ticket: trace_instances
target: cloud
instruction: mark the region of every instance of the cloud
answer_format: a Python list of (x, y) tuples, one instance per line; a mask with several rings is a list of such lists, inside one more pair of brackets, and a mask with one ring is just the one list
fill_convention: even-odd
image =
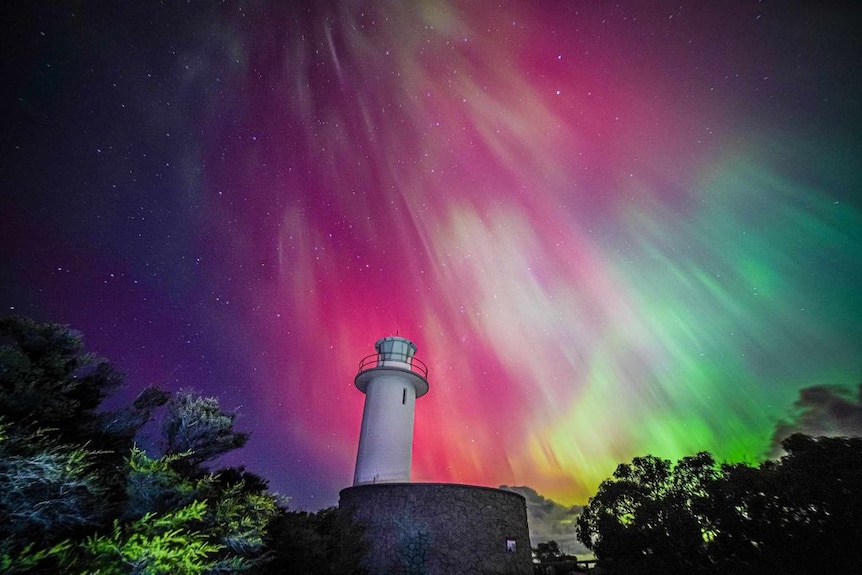
[(862, 382), (855, 392), (847, 387), (834, 385), (818, 385), (801, 389), (797, 400), (794, 404), (795, 416), (792, 420), (782, 420), (777, 423), (773, 436), (769, 456), (775, 458), (782, 454), (781, 441), (795, 433), (802, 433), (813, 436), (862, 436)]
[(576, 538), (575, 531), (575, 523), (583, 508), (582, 506), (574, 506), (568, 507), (546, 498), (528, 486), (511, 486), (503, 485), (499, 488), (517, 493), (525, 497), (526, 501), (531, 544), (535, 548), (540, 542), (556, 541), (563, 552), (576, 555), (591, 555), (590, 551), (583, 546)]

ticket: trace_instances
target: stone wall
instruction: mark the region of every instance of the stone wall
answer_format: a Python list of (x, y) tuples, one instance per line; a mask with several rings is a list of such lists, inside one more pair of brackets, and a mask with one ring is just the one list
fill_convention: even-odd
[(407, 574), (452, 575), (482, 574), (531, 575), (532, 569), (525, 500), (520, 494), (492, 488), (454, 484), (416, 483), (390, 483), (353, 486), (340, 492), (340, 508), (352, 510), (354, 519), (366, 527), (365, 537), (370, 549), (367, 564), (372, 575)]

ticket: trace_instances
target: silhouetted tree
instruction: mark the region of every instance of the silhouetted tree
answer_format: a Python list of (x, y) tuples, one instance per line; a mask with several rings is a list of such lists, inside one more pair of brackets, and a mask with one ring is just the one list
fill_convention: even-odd
[(738, 464), (724, 466), (724, 480), (716, 485), (714, 515), (716, 534), (714, 545), (739, 572), (752, 574), (777, 569), (784, 573), (850, 573), (862, 570), (862, 552), (859, 535), (862, 530), (862, 438), (813, 438), (796, 433), (781, 443), (786, 453), (779, 461), (768, 461), (756, 468)]
[(17, 316), (0, 317), (0, 400), (0, 416), (19, 427), (38, 427), (52, 430), (63, 443), (91, 443), (103, 434), (96, 410), (108, 394), (120, 385), (123, 377), (106, 360), (84, 352), (82, 336), (67, 326), (50, 323), (39, 323)]
[(552, 540), (547, 542), (538, 543), (535, 550), (538, 561), (545, 563), (560, 559), (563, 555), (556, 540)]
[(709, 453), (700, 453), (671, 465), (670, 461), (651, 456), (635, 458), (632, 463), (619, 465), (612, 478), (603, 482), (577, 521), (577, 537), (591, 549), (611, 573), (634, 572), (653, 574), (704, 572), (710, 565), (706, 542), (711, 526), (705, 513), (709, 487), (719, 471)]
[(853, 573), (862, 571), (862, 549), (858, 533), (862, 532), (862, 438), (816, 438), (796, 434), (782, 443), (787, 454), (778, 461), (768, 461), (757, 467), (739, 464), (717, 466), (709, 454), (703, 453), (680, 460), (676, 465), (653, 456), (635, 458), (631, 464), (620, 464), (612, 478), (603, 482), (577, 522), (577, 537), (594, 552), (607, 573), (669, 574), (674, 573), (731, 573), (742, 575), (776, 572), (791, 574), (824, 573)]
[(360, 566), (368, 549), (363, 537), (363, 530), (345, 511), (333, 506), (315, 513), (282, 510), (272, 523), (267, 538), (268, 548), (272, 556), (270, 561), (257, 572), (269, 575), (361, 575), (367, 572)]
[(777, 476), (773, 484), (779, 487), (778, 494), (781, 498), (788, 516), (785, 522), (789, 529), (789, 538), (800, 545), (791, 545), (798, 551), (790, 556), (808, 572), (855, 573), (862, 572), (862, 486), (862, 438), (813, 438), (797, 433), (781, 443), (786, 453), (777, 464), (771, 465), (769, 471)]
[[(202, 465), (246, 442), (248, 435), (233, 430), (234, 415), (222, 411), (217, 401), (187, 390), (174, 396), (153, 388), (145, 389), (132, 404), (113, 412), (98, 411), (102, 402), (123, 378), (107, 361), (84, 352), (81, 335), (62, 325), (37, 323), (18, 317), (0, 318), (0, 572), (7, 573), (227, 573), (245, 571), (263, 564), (267, 558), (264, 535), (278, 508), (276, 499), (265, 492), (267, 482), (238, 468), (210, 474)], [(163, 443), (166, 453), (154, 459), (133, 444), (136, 434), (166, 402)]]
[(533, 571), (538, 575), (562, 575), (572, 573), (580, 573), (587, 569), (578, 565), (577, 557), (573, 555), (564, 554), (560, 549), (559, 544), (554, 540), (546, 542), (538, 543), (534, 551), (536, 560), (533, 565)]

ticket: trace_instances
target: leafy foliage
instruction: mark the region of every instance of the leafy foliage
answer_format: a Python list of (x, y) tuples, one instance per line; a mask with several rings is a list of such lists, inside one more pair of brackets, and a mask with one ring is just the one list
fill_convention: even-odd
[(698, 573), (698, 564), (705, 554), (708, 526), (704, 519), (704, 509), (710, 482), (714, 480), (717, 472), (712, 457), (705, 452), (685, 458), (672, 466), (670, 461), (651, 456), (635, 458), (632, 463), (619, 465), (611, 480), (602, 483), (596, 495), (578, 519), (579, 538), (601, 558), (607, 558), (609, 562), (624, 558), (628, 569), (651, 573), (672, 572)]
[(34, 543), (28, 544), (16, 553), (5, 550), (0, 553), (0, 573), (10, 575), (35, 572), (36, 568), (43, 565), (50, 560), (60, 563), (64, 561), (73, 544), (67, 540), (48, 548), (37, 548)]
[(774, 566), (788, 573), (850, 573), (862, 571), (862, 550), (859, 545), (859, 534), (862, 530), (862, 438), (813, 438), (798, 434), (786, 439), (782, 444), (786, 453), (778, 462), (767, 462), (755, 470), (739, 465), (725, 466), (725, 480), (719, 485), (717, 503), (732, 506), (734, 513), (729, 513), (717, 506), (715, 514), (718, 532), (716, 543), (726, 554), (738, 556), (755, 570)]
[(162, 515), (148, 514), (133, 522), (122, 524), (115, 519), (111, 533), (104, 535), (89, 536), (81, 546), (83, 558), (71, 561), (70, 568), (82, 563), (85, 567), (80, 573), (96, 573), (104, 575), (122, 575), (128, 573), (195, 575), (209, 571), (217, 562), (213, 557), (224, 548), (203, 531), (193, 529), (193, 525), (200, 525), (206, 511), (206, 503), (196, 501), (186, 506)]
[(578, 520), (577, 537), (594, 552), (605, 570), (610, 574), (634, 572), (650, 574), (693, 573), (766, 573), (858, 572), (862, 567), (862, 554), (857, 543), (862, 521), (862, 439), (812, 438), (796, 434), (783, 443), (787, 454), (779, 461), (769, 461), (757, 467), (740, 464), (718, 466), (707, 452), (685, 458), (675, 464), (652, 456), (635, 458), (631, 464), (620, 464), (611, 479), (604, 481)]
[(560, 550), (558, 542), (554, 540), (538, 543), (533, 550), (534, 556), (533, 568), (535, 573), (575, 573), (584, 571), (585, 567), (579, 566), (577, 556), (564, 553)]
[(94, 453), (84, 448), (52, 443), (45, 433), (14, 433), (0, 420), (0, 534), (5, 537), (0, 549), (9, 544), (9, 538), (37, 542), (51, 542), (83, 526), (98, 525), (102, 517), (102, 499), (105, 489), (93, 468)]
[(195, 391), (185, 390), (174, 395), (167, 403), (168, 410), (163, 423), (163, 447), (166, 454), (186, 454), (182, 461), (189, 471), (198, 471), (202, 464), (228, 452), (244, 446), (248, 439), (248, 434), (234, 431), (233, 426), (236, 414), (223, 412), (216, 397), (204, 397)]
[(9, 341), (13, 344), (0, 346), (0, 415), (15, 424), (28, 425), (38, 423), (39, 427), (56, 429), (63, 441), (84, 443), (91, 440), (97, 418), (94, 411), (110, 392), (119, 386), (123, 377), (105, 360), (84, 352), (82, 336), (65, 326), (54, 324), (39, 324), (27, 319), (15, 316), (0, 317), (0, 342)]
[[(0, 317), (0, 416), (16, 431), (9, 436), (15, 441), (20, 466), (27, 466), (36, 473), (36, 467), (65, 456), (86, 452), (89, 469), (92, 473), (90, 485), (100, 485), (100, 507), (109, 515), (122, 507), (125, 477), (124, 457), (133, 444), (135, 434), (151, 417), (154, 410), (168, 400), (167, 394), (154, 388), (144, 390), (131, 406), (115, 412), (98, 412), (102, 401), (122, 383), (122, 376), (107, 360), (85, 352), (82, 335), (66, 326), (52, 323), (38, 323), (16, 316)], [(72, 466), (78, 476), (83, 476), (80, 466)], [(44, 480), (52, 476), (46, 466)]]
[(534, 550), (535, 554), (540, 563), (550, 563), (559, 560), (564, 556), (557, 541), (552, 540), (547, 542), (538, 543), (536, 548)]
[(184, 454), (167, 455), (156, 459), (151, 458), (137, 446), (133, 446), (129, 455), (126, 488), (126, 504), (123, 519), (137, 519), (150, 512), (163, 512), (185, 505), (194, 497), (195, 491), (194, 482), (184, 476), (172, 466), (183, 458)]
[[(0, 573), (162, 574), (239, 573), (281, 572), (273, 559), (311, 558), (308, 573), (354, 573), (363, 553), (361, 540), (349, 519), (332, 510), (316, 514), (290, 513), (279, 507), (276, 497), (266, 492), (266, 481), (237, 467), (210, 472), (207, 468), (216, 458), (247, 443), (248, 435), (234, 430), (235, 415), (222, 410), (217, 399), (186, 390), (172, 395), (157, 388), (146, 388), (132, 404), (113, 412), (98, 411), (101, 403), (123, 378), (107, 361), (84, 352), (81, 336), (64, 325), (36, 323), (20, 317), (0, 318)], [(135, 436), (159, 409), (163, 411), (163, 455), (154, 458), (134, 444)], [(290, 557), (281, 541), (305, 541), (310, 545)]]
[(281, 510), (272, 525), (268, 540), (274, 558), (261, 573), (272, 575), (363, 575), (366, 571), (359, 565), (367, 550), (362, 531), (343, 510), (331, 506), (314, 514)]

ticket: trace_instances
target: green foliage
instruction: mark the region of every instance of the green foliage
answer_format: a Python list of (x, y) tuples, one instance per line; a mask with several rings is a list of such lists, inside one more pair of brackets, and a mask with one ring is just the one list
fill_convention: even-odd
[(560, 549), (558, 543), (554, 540), (537, 544), (536, 548), (533, 549), (534, 555), (533, 569), (535, 574), (542, 573), (578, 573), (582, 572), (586, 569), (578, 564), (578, 559), (576, 556), (563, 553)]
[(83, 556), (69, 566), (72, 570), (77, 563), (85, 566), (79, 572), (103, 575), (121, 575), (130, 573), (193, 575), (207, 572), (217, 563), (215, 555), (224, 548), (221, 544), (213, 543), (209, 535), (192, 527), (201, 524), (206, 510), (206, 502), (196, 501), (186, 506), (162, 515), (147, 514), (132, 523), (122, 524), (115, 520), (112, 531), (106, 535), (95, 535), (87, 538), (81, 547)]
[(219, 494), (214, 513), (212, 532), (220, 538), (228, 549), (239, 555), (247, 556), (252, 555), (264, 547), (264, 534), (269, 523), (276, 514), (277, 506), (275, 499), (271, 496), (259, 493), (244, 493), (242, 483), (223, 489)]
[(846, 573), (862, 571), (862, 553), (857, 542), (862, 524), (862, 438), (813, 438), (797, 435), (783, 442), (787, 454), (778, 462), (767, 462), (757, 468), (742, 464), (718, 466), (707, 452), (683, 459), (676, 463), (650, 456), (634, 459), (631, 464), (620, 464), (611, 479), (604, 481), (577, 521), (577, 538), (594, 551), (606, 573), (670, 574), (675, 573), (719, 573), (754, 574), (773, 572), (796, 574), (821, 572)]
[[(123, 380), (108, 362), (84, 352), (81, 335), (62, 325), (36, 323), (19, 317), (0, 318), (0, 573), (36, 573), (124, 574), (273, 573), (357, 574), (365, 550), (361, 532), (349, 518), (333, 508), (314, 514), (286, 512), (266, 490), (266, 481), (241, 469), (229, 468), (210, 473), (204, 465), (245, 444), (249, 435), (234, 430), (235, 415), (222, 410), (217, 399), (186, 390), (172, 395), (155, 388), (145, 389), (132, 404), (111, 412), (98, 411), (102, 400)], [(164, 411), (160, 457), (152, 457), (134, 443), (136, 435), (158, 410)]]
[[(185, 467), (176, 465), (185, 461), (187, 454), (166, 455), (156, 459), (149, 458), (142, 450), (134, 448), (129, 460), (128, 504), (126, 518), (137, 518), (143, 510), (156, 510), (163, 512), (187, 504), (193, 500), (208, 502), (206, 513), (199, 517), (200, 530), (206, 533), (210, 541), (217, 543), (221, 552), (215, 556), (211, 569), (215, 572), (231, 572), (245, 569), (265, 561), (264, 537), (270, 522), (277, 513), (278, 507), (274, 497), (263, 492), (262, 488), (255, 490), (247, 488), (242, 475), (230, 474), (231, 478), (239, 478), (236, 482), (225, 481), (218, 475), (207, 475), (200, 477), (190, 477), (182, 472)], [(266, 485), (260, 481), (259, 487)]]
[(64, 562), (73, 544), (67, 540), (48, 548), (35, 549), (35, 544), (31, 543), (25, 546), (17, 552), (0, 551), (0, 574), (9, 575), (33, 572), (38, 566), (43, 565), (50, 560), (54, 560), (55, 564)]
[(126, 505), (123, 517), (127, 519), (136, 519), (149, 512), (163, 512), (186, 504), (194, 497), (195, 491), (194, 482), (175, 469), (174, 465), (184, 458), (187, 454), (175, 454), (153, 459), (137, 446), (133, 446), (128, 457), (128, 469), (126, 485)]

